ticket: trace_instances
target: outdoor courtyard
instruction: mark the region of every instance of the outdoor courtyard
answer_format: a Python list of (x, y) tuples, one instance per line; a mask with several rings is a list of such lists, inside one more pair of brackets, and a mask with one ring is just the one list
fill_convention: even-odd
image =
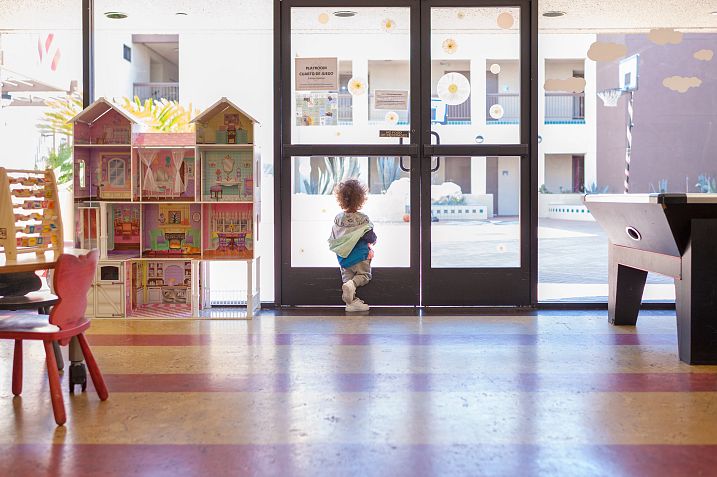
[[(541, 301), (557, 301), (602, 302), (607, 301), (608, 286), (607, 236), (596, 222), (550, 219), (544, 218), (539, 221), (539, 296)], [(436, 268), (492, 268), (515, 267), (520, 265), (519, 223), (517, 217), (495, 217), (487, 220), (432, 222), (431, 227), (431, 265)], [(326, 244), (332, 221), (326, 220), (298, 220), (292, 222), (292, 267), (337, 267), (336, 259)], [(373, 267), (408, 267), (410, 260), (409, 234), (411, 229), (407, 222), (374, 222), (377, 239)], [(650, 273), (644, 296), (644, 301), (663, 301), (674, 300), (674, 289), (672, 279)]]

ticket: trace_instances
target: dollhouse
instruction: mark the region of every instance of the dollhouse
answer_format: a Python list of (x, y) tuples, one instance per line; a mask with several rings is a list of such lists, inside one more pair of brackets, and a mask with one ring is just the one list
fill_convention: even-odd
[(104, 98), (100, 98), (69, 121), (73, 124), (74, 134), (73, 156), (74, 160), (74, 197), (77, 202), (92, 200), (125, 201), (132, 198), (133, 184), (131, 158), (131, 132), (140, 123), (133, 116)]
[(247, 264), (247, 316), (251, 317), (259, 306), (257, 238), (259, 218), (259, 153), (253, 143), (255, 120), (224, 97), (192, 120), (195, 132), (175, 133), (157, 132), (111, 101), (100, 98), (71, 120), (75, 131), (74, 160), (74, 185), (76, 208), (76, 246), (100, 248), (100, 260), (97, 277), (88, 300), (88, 314), (94, 316), (167, 317), (197, 317), (208, 304), (208, 268), (213, 260), (242, 260)]

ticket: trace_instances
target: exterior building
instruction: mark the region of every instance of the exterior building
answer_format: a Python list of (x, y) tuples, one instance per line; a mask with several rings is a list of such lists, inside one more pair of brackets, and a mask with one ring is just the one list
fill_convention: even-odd
[[(708, 33), (685, 33), (681, 43), (659, 46), (651, 42), (646, 35), (637, 34), (621, 35), (599, 35), (598, 40), (625, 43), (628, 48), (628, 55), (640, 53), (639, 87), (634, 96), (634, 119), (632, 157), (630, 168), (630, 192), (659, 192), (666, 182), (668, 192), (705, 192), (696, 186), (700, 175), (717, 177), (717, 138), (713, 132), (717, 119), (717, 91), (714, 84), (717, 79), (717, 63), (713, 61), (700, 61), (693, 56), (699, 50), (714, 50), (716, 35)], [(609, 187), (611, 192), (623, 192), (627, 111), (627, 97), (623, 95), (616, 108), (597, 107), (597, 130), (598, 184)], [(597, 90), (617, 87), (617, 62), (600, 64), (597, 73)], [(664, 79), (672, 76), (697, 77), (702, 81), (701, 85), (680, 94), (669, 90), (663, 84)]]

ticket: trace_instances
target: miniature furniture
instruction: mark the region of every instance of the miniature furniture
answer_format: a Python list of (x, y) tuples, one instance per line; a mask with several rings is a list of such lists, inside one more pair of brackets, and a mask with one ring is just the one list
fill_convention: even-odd
[(717, 364), (717, 272), (717, 249), (713, 243), (717, 234), (717, 194), (601, 194), (585, 196), (584, 201), (597, 221), (609, 236), (609, 290), (608, 313), (610, 324), (635, 326), (648, 271), (672, 277), (675, 279), (679, 358), (688, 364)]
[(90, 321), (84, 316), (87, 294), (97, 266), (98, 252), (92, 251), (80, 257), (65, 253), (59, 257), (53, 278), (54, 288), (60, 300), (53, 308), (49, 316), (28, 313), (7, 315), (0, 319), (0, 339), (13, 339), (15, 343), (13, 366), (12, 389), (14, 395), (20, 395), (22, 391), (23, 357), (23, 340), (41, 340), (44, 344), (52, 404), (56, 423), (62, 426), (66, 421), (66, 417), (55, 355), (53, 350), (52, 341), (59, 341), (61, 345), (67, 345), (72, 337), (77, 337), (99, 397), (103, 401), (108, 398), (108, 392), (100, 371), (84, 335), (85, 330), (90, 327)]

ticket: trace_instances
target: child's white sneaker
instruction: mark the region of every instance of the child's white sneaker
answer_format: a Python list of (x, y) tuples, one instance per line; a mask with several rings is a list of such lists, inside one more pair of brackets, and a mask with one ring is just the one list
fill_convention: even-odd
[(355, 299), (356, 286), (353, 280), (349, 280), (342, 285), (342, 299), (347, 305), (351, 305)]
[(370, 309), (369, 305), (365, 303), (359, 298), (355, 298), (351, 303), (346, 306), (345, 310), (348, 312), (360, 312), (367, 311)]

